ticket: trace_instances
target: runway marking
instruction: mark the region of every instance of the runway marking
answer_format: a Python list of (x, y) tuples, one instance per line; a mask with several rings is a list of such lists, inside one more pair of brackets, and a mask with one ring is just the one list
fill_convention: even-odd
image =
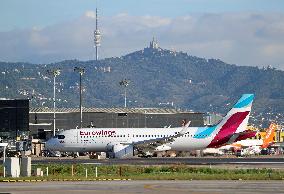
[[(154, 191), (162, 192), (165, 191), (165, 193), (169, 193), (169, 191), (177, 193), (182, 192), (186, 192), (191, 191), (192, 194), (208, 194), (208, 192), (206, 191), (192, 191), (191, 189), (187, 188), (174, 188), (169, 185), (157, 184), (145, 184), (144, 187), (144, 189), (148, 189)], [(221, 194), (218, 192), (210, 192), (210, 194)]]
[(153, 190), (153, 186), (155, 185), (145, 184), (144, 187), (144, 189), (149, 189)]

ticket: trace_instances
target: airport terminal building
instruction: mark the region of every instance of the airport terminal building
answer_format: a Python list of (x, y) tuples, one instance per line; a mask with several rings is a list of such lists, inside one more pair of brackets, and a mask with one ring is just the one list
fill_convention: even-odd
[(21, 132), (25, 131), (29, 131), (29, 100), (25, 99), (1, 99), (0, 102), (0, 138), (7, 139), (12, 139), (19, 135)]

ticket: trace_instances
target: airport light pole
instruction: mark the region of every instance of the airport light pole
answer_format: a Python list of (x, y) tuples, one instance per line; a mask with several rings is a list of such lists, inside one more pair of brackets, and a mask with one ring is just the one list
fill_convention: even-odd
[(55, 137), (56, 123), (56, 97), (55, 99), (56, 95), (55, 97), (56, 91), (56, 77), (60, 75), (60, 69), (51, 69), (53, 70), (48, 70), (47, 73), (52, 76), (53, 76), (53, 134)]
[(124, 93), (124, 98), (125, 102), (124, 106), (126, 109), (127, 105), (127, 89), (126, 89), (130, 82), (130, 80), (124, 79), (125, 80), (121, 80), (119, 83), (122, 87), (123, 85), (125, 90)]
[(80, 92), (80, 128), (82, 128), (82, 76), (85, 72), (85, 68), (83, 67), (75, 67), (74, 70), (75, 72), (79, 73), (80, 77), (80, 81), (79, 84), (80, 90), (79, 88)]

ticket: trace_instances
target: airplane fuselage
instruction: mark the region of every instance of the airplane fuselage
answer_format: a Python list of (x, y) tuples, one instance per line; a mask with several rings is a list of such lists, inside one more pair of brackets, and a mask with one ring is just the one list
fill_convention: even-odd
[[(81, 129), (74, 129), (68, 130), (61, 132), (57, 137), (59, 138), (53, 138), (51, 142), (49, 142), (50, 146), (59, 151), (88, 152), (92, 151), (95, 152), (104, 152), (108, 150), (110, 145), (119, 144), (131, 144), (135, 142), (141, 142), (153, 139), (157, 139), (161, 138), (170, 137), (180, 132), (181, 128), (131, 128), (133, 129), (125, 128), (118, 128), (114, 129), (106, 128), (83, 128)], [(182, 151), (186, 151), (206, 148), (209, 145), (213, 138), (212, 133), (214, 131), (209, 128), (211, 127), (190, 127), (187, 133), (180, 137), (175, 138), (172, 142), (163, 145), (165, 149), (169, 150)], [(161, 146), (160, 149), (164, 149)]]

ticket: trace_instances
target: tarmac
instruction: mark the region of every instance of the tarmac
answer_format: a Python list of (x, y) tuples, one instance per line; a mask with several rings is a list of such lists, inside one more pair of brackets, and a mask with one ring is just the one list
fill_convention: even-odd
[(23, 194), (34, 194), (38, 193), (43, 194), (66, 194), (81, 193), (85, 194), (92, 193), (103, 194), (107, 193), (112, 194), (129, 194), (135, 193), (139, 194), (143, 193), (166, 194), (164, 193), (185, 194), (191, 193), (194, 194), (229, 194), (227, 193), (236, 194), (265, 194), (273, 192), (273, 194), (284, 194), (284, 181), (245, 181), (239, 180), (235, 181), (213, 180), (200, 181), (196, 180), (188, 181), (154, 181), (150, 180), (148, 181), (93, 181), (71, 182), (30, 182), (0, 183), (0, 193)]

